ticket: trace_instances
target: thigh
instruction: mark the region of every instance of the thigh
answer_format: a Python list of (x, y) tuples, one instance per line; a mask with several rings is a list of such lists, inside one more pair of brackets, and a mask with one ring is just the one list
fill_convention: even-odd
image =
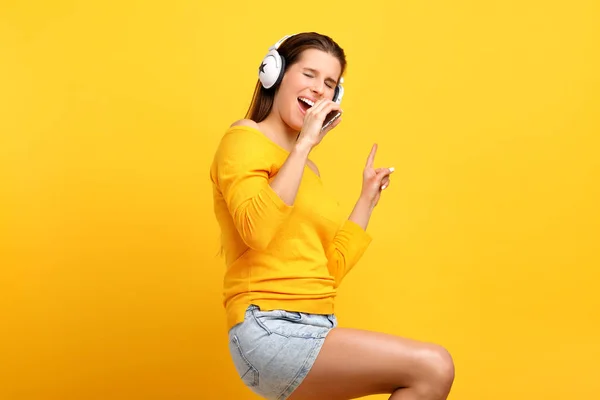
[(432, 367), (438, 362), (443, 363), (448, 361), (441, 358), (450, 356), (440, 346), (387, 334), (347, 328), (335, 328), (329, 333), (311, 370), (295, 392), (290, 396), (288, 400), (306, 400), (310, 399), (345, 400), (376, 394), (390, 394), (401, 387), (412, 387), (425, 377), (435, 372)]

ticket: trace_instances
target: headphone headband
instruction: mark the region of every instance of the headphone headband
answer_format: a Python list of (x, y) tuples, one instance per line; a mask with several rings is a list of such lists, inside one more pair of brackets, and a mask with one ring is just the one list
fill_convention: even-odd
[(272, 46), (271, 46), (270, 50), (277, 50), (281, 45), (284, 41), (291, 37), (297, 35), (295, 34), (289, 34), (291, 35), (287, 35), (282, 38)]

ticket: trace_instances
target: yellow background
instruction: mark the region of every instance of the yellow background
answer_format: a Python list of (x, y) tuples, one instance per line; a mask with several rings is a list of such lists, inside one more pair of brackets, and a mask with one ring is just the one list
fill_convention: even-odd
[(397, 171), (368, 228), (375, 242), (341, 288), (337, 307), (341, 325), (375, 330), (441, 343), (454, 355), (457, 373), (451, 400), (591, 399), (599, 397), (600, 319), (599, 279), (600, 129), (600, 4), (596, 1), (389, 1), (349, 2), (211, 1), (1, 1), (0, 8), (0, 386), (1, 400), (182, 399), (256, 399), (237, 379), (228, 355), (221, 295), (223, 261), (217, 257), (219, 232), (212, 211), (208, 167), (217, 142), (229, 123), (244, 116), (254, 87), (258, 64), (270, 45), (285, 34), (312, 29), (333, 36), (348, 53), (344, 121), (313, 154), (323, 176), (349, 212), (359, 192), (363, 165), (373, 142), (379, 143), (378, 166), (394, 166)]

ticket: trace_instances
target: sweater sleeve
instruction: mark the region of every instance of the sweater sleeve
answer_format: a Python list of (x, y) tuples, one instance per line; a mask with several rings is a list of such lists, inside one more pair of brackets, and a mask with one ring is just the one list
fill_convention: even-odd
[(357, 224), (347, 219), (335, 236), (327, 251), (328, 267), (330, 273), (335, 279), (335, 287), (338, 287), (343, 279), (359, 260), (366, 250), (372, 240), (371, 236)]
[(215, 155), (212, 168), (212, 177), (222, 195), (231, 215), (235, 226), (242, 239), (247, 246), (256, 250), (265, 250), (269, 245), (280, 227), (290, 214), (293, 206), (287, 205), (270, 186), (270, 178), (271, 164), (264, 155), (264, 148), (251, 139), (248, 132), (241, 131), (239, 134), (229, 133), (224, 136)]

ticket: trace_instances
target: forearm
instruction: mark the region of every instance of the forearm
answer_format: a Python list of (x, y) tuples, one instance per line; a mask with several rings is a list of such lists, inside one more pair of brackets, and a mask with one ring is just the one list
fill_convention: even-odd
[(270, 186), (287, 205), (293, 205), (301, 182), (307, 160), (312, 147), (304, 143), (297, 143), (290, 153), (288, 157), (279, 170), (275, 178), (271, 181)]
[(349, 217), (349, 220), (354, 222), (358, 225), (365, 231), (367, 227), (374, 208), (369, 201), (365, 199), (361, 196), (356, 203)]
[(351, 216), (342, 226), (338, 231), (327, 250), (328, 270), (335, 280), (335, 287), (339, 286), (343, 279), (356, 264), (362, 256), (371, 241), (371, 237), (365, 230), (370, 215), (369, 208), (362, 200), (359, 200)]

